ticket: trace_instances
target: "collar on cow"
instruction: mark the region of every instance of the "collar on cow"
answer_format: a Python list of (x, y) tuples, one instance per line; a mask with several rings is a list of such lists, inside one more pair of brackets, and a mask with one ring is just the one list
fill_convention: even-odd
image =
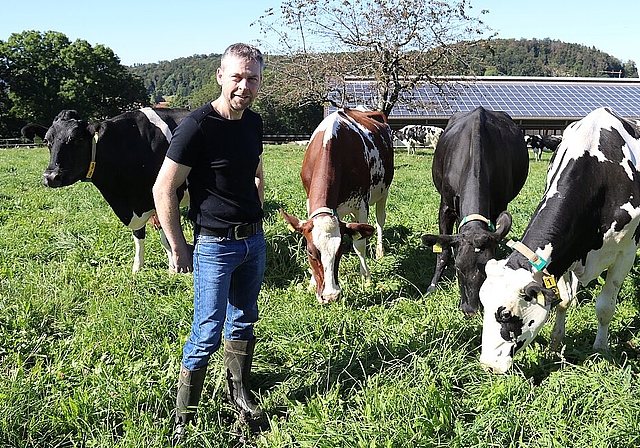
[(313, 212), (309, 215), (309, 219), (312, 219), (320, 214), (329, 214), (333, 216), (338, 217), (337, 211), (328, 207), (320, 207)]
[(92, 140), (92, 147), (91, 162), (90, 162), (88, 170), (84, 180), (90, 182), (92, 178), (95, 168), (96, 163), (95, 161), (97, 148), (97, 144), (99, 137), (98, 132), (95, 132), (94, 136)]
[(526, 257), (532, 266), (538, 271), (542, 271), (547, 273), (546, 268), (548, 262), (542, 257), (538, 254), (533, 251), (521, 242), (512, 240), (510, 239), (507, 243), (508, 247), (515, 250), (519, 252)]
[(542, 271), (543, 275), (542, 279), (545, 287), (552, 290), (557, 298), (550, 304), (550, 308), (552, 308), (562, 301), (557, 284), (557, 282), (554, 275), (550, 274), (546, 268), (548, 262), (538, 254), (534, 252), (524, 244), (520, 242), (509, 240), (507, 246), (519, 252), (527, 258), (537, 271)]
[(458, 227), (458, 229), (459, 229), (466, 224), (471, 221), (481, 221), (486, 223), (490, 231), (495, 231), (495, 227), (494, 225), (490, 220), (483, 216), (479, 214), (471, 214), (462, 218), (462, 219)]

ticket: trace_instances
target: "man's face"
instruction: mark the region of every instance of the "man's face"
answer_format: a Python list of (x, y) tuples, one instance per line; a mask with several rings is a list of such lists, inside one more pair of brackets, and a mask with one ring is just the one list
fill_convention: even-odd
[(249, 61), (232, 56), (226, 59), (222, 67), (217, 70), (217, 81), (222, 88), (222, 97), (227, 103), (232, 114), (237, 114), (241, 115), (243, 111), (249, 107), (257, 96), (262, 80), (260, 65), (257, 61), (251, 60)]

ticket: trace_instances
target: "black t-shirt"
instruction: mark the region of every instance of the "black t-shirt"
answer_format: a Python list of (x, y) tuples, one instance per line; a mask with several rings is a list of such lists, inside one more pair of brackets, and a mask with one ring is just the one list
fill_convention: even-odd
[(255, 175), (263, 148), (262, 143), (263, 124), (260, 115), (247, 109), (240, 120), (229, 120), (220, 116), (213, 108), (212, 104), (208, 103), (187, 116), (176, 129), (166, 156), (179, 164), (192, 167), (187, 179), (190, 197), (189, 218), (197, 224), (210, 228), (227, 228), (234, 225), (257, 222), (264, 216), (255, 181)]

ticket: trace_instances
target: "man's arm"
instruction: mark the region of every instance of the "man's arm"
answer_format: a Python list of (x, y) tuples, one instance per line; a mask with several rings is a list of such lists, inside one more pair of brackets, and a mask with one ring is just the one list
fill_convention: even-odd
[(260, 156), (258, 165), (255, 176), (255, 183), (258, 190), (259, 197), (262, 205), (264, 206), (264, 176), (263, 167), (262, 156)]
[(175, 266), (177, 272), (188, 272), (192, 271), (193, 257), (192, 251), (187, 243), (181, 226), (180, 217), (179, 200), (177, 194), (178, 187), (184, 183), (191, 169), (190, 167), (178, 163), (168, 158), (165, 158), (153, 187), (153, 193), (157, 215), (163, 230), (172, 249)]

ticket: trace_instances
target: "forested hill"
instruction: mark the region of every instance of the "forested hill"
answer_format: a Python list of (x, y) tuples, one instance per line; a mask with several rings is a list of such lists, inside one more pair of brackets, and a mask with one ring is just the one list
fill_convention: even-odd
[[(471, 48), (471, 67), (474, 75), (483, 76), (533, 76), (552, 77), (557, 76), (580, 77), (638, 77), (637, 65), (632, 61), (621, 61), (615, 57), (591, 47), (547, 39), (516, 40), (512, 39), (497, 39), (492, 41), (487, 46)], [(459, 73), (465, 75), (472, 73)]]
[[(632, 61), (623, 62), (613, 56), (591, 47), (548, 39), (496, 39), (484, 46), (473, 47), (468, 61), (470, 65), (450, 75), (503, 76), (544, 76), (605, 77), (609, 76), (638, 77), (637, 65)], [(195, 92), (215, 83), (215, 72), (219, 65), (220, 55), (212, 54), (187, 57), (157, 63), (136, 65), (128, 68), (134, 73), (140, 76), (154, 101), (158, 102), (170, 97), (189, 97)]]
[(173, 96), (188, 97), (195, 91), (210, 83), (215, 83), (216, 70), (219, 66), (221, 55), (212, 54), (210, 55), (197, 55), (156, 63), (134, 65), (128, 68), (134, 73), (141, 77), (152, 98), (156, 103)]

